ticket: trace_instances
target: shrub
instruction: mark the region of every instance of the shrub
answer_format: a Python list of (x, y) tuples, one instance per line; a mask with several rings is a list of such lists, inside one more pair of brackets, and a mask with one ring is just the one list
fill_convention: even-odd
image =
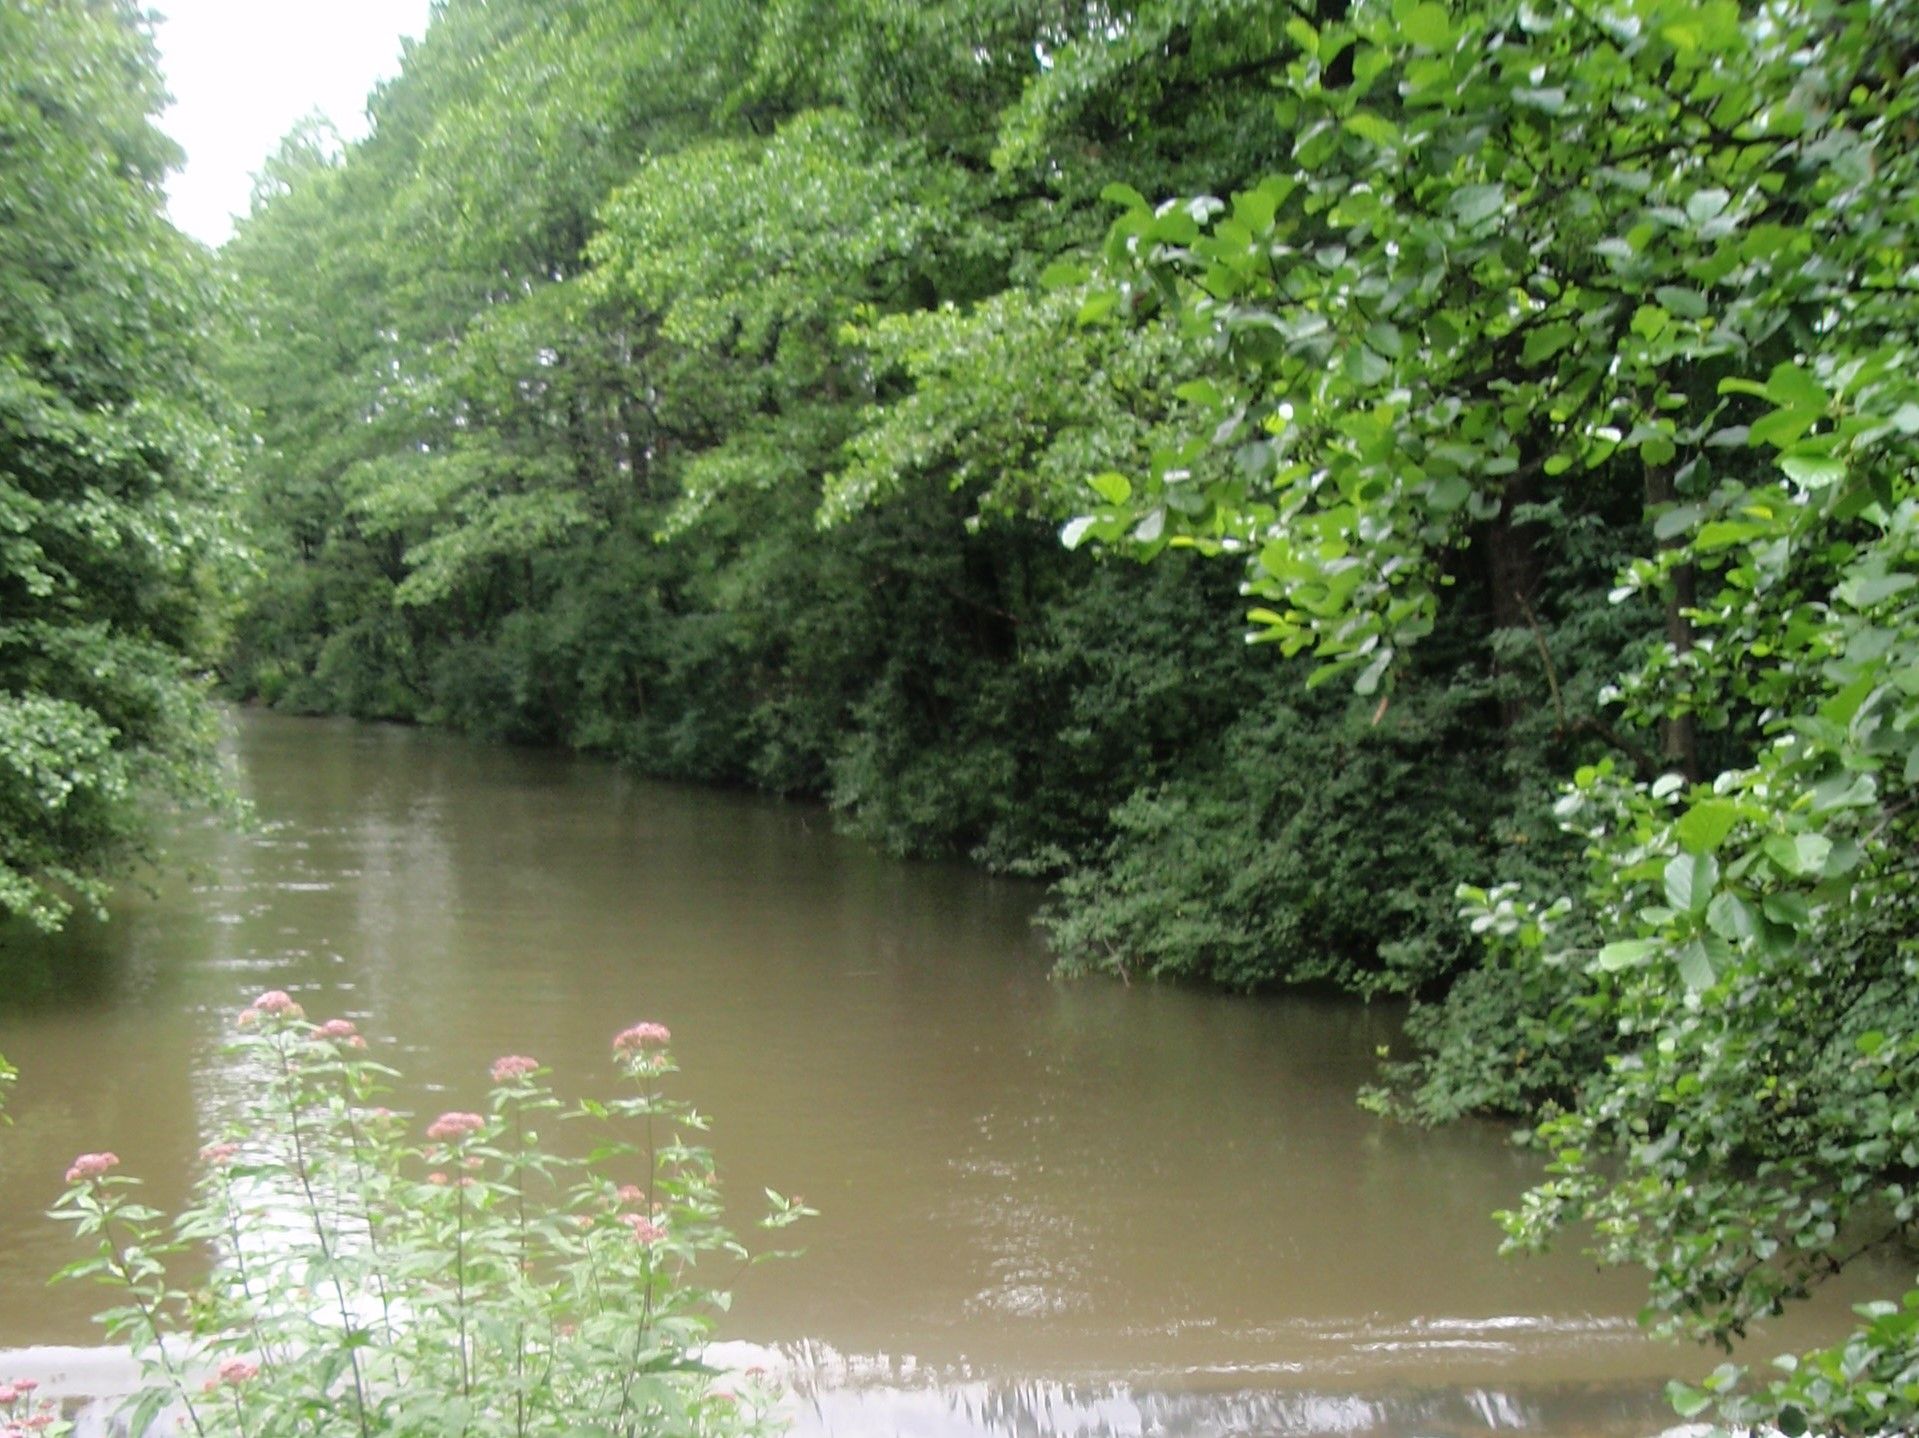
[[(113, 1338), (134, 1350), (146, 1375), (129, 1423), (136, 1436), (167, 1409), (197, 1438), (400, 1434), (529, 1435), (579, 1431), (731, 1438), (768, 1429), (771, 1394), (756, 1378), (724, 1379), (699, 1357), (729, 1293), (712, 1279), (717, 1260), (736, 1274), (756, 1259), (725, 1229), (710, 1151), (686, 1140), (706, 1122), (662, 1087), (675, 1068), (664, 1026), (640, 1023), (615, 1037), (612, 1054), (627, 1091), (613, 1100), (563, 1104), (536, 1059), (514, 1055), (494, 1061), (484, 1112), (448, 1111), (424, 1126), (379, 1104), (393, 1071), (374, 1061), (351, 1021), (310, 1022), (284, 992), (265, 993), (240, 1015), (233, 1046), (250, 1079), (239, 1122), (205, 1151), (195, 1199), (174, 1222), (142, 1203), (111, 1152), (77, 1157), (55, 1215), (73, 1224), (94, 1250), (61, 1276), (104, 1282), (119, 1298), (100, 1318)], [(562, 1156), (545, 1138), (558, 1122), (608, 1129), (585, 1159)], [(189, 1290), (176, 1287), (168, 1267), (209, 1246), (216, 1257), (209, 1277)], [(767, 1228), (782, 1228), (807, 1210), (772, 1193)]]

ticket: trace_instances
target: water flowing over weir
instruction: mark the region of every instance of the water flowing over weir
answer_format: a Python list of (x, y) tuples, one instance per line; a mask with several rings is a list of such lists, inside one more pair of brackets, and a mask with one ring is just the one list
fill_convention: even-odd
[[(612, 1032), (641, 1017), (671, 1023), (683, 1072), (673, 1083), (715, 1121), (711, 1140), (744, 1229), (762, 1185), (802, 1194), (822, 1215), (790, 1234), (805, 1256), (748, 1274), (725, 1333), (791, 1377), (796, 1430), (818, 1434), (1649, 1433), (1669, 1425), (1662, 1380), (1710, 1368), (1713, 1358), (1651, 1343), (1630, 1322), (1640, 1289), (1632, 1275), (1598, 1274), (1574, 1253), (1502, 1262), (1491, 1218), (1534, 1170), (1491, 1125), (1422, 1133), (1370, 1118), (1352, 1100), (1396, 1026), (1388, 1013), (1325, 1000), (1250, 1001), (1139, 986), (1054, 983), (1029, 921), (1037, 893), (954, 865), (895, 864), (835, 835), (815, 809), (635, 781), (606, 766), (398, 729), (238, 715), (233, 745), (261, 823), (243, 835), (196, 828), (180, 839), (196, 873), (53, 942), (8, 935), (0, 1048), (23, 1072), (0, 1146), (0, 1349), (0, 1378), (28, 1374), (95, 1398), (125, 1385), (125, 1363), (91, 1345), (93, 1293), (43, 1284), (72, 1255), (65, 1232), (41, 1217), (74, 1153), (109, 1147), (172, 1209), (244, 1078), (221, 1053), (221, 1032), (261, 988), (291, 988), (314, 1017), (350, 1016), (408, 1079), (396, 1107), (471, 1107), (494, 1055), (530, 1052), (552, 1066), (563, 1094), (604, 1092)], [(1816, 1342), (1843, 1306), (1839, 1296), (1760, 1339), (1769, 1348)]]

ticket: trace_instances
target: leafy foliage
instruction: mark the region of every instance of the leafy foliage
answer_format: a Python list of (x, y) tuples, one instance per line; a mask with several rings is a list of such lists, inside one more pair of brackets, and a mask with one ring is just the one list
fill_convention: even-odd
[[(1482, 886), (1466, 899), (1493, 952), (1425, 1035), (1441, 1046), (1415, 1104), (1500, 1099), (1531, 1110), (1555, 1170), (1507, 1220), (1516, 1244), (1590, 1223), (1601, 1256), (1649, 1271), (1653, 1315), (1675, 1331), (1728, 1340), (1874, 1246), (1910, 1238), (1918, 1095), (1913, 1064), (1911, 864), (1914, 459), (1919, 430), (1909, 239), (1915, 189), (1909, 7), (1806, 3), (1695, 7), (1636, 0), (1604, 6), (1357, 4), (1338, 18), (1297, 18), (1278, 106), (1297, 134), (1294, 165), (1231, 199), (1129, 205), (1108, 239), (1115, 311), (1170, 302), (1209, 360), (1187, 388), (1195, 436), (1160, 452), (1137, 483), (1111, 476), (1071, 535), (1244, 554), (1262, 634), (1370, 693), (1390, 688), (1442, 613), (1451, 553), (1487, 526), (1592, 492), (1643, 493), (1649, 525), (1610, 597), (1653, 596), (1666, 610), (1665, 636), (1620, 671), (1613, 753), (1581, 766), (1556, 811), (1590, 860), (1584, 882), (1558, 896)], [(1855, 1337), (1743, 1388), (1736, 1369), (1676, 1395), (1683, 1409), (1800, 1432), (1901, 1430), (1916, 1412), (1912, 1300), (1864, 1307)], [(1482, 1021), (1499, 975), (1513, 976), (1520, 1016), (1503, 1041)]]
[[(576, 0), (560, 7), (449, 4), (374, 106), (374, 134), (353, 147), (309, 131), (290, 137), (226, 256), (251, 317), (224, 349), (225, 372), (262, 434), (250, 486), (271, 560), (240, 624), (227, 673), (235, 691), (289, 707), (442, 722), (513, 741), (563, 743), (615, 755), (647, 771), (828, 797), (852, 829), (899, 854), (968, 853), (1000, 869), (1072, 879), (1058, 891), (1056, 935), (1069, 962), (1255, 987), (1330, 975), (1364, 990), (1440, 984), (1464, 953), (1438, 897), (1537, 821), (1477, 790), (1485, 825), (1461, 848), (1439, 802), (1422, 843), (1358, 782), (1322, 793), (1327, 760), (1368, 742), (1362, 717), (1297, 716), (1344, 737), (1264, 750), (1244, 737), (1276, 722), (1271, 656), (1242, 651), (1219, 574), (1062, 554), (1053, 535), (1086, 471), (1120, 468), (1176, 438), (1194, 353), (1177, 326), (1078, 326), (1090, 278), (1073, 256), (1103, 228), (1108, 180), (1157, 188), (1227, 171), (1250, 180), (1284, 154), (1284, 138), (1256, 116), (1279, 31), (1240, 15), (1169, 24), (1181, 51), (1094, 66), (1106, 28), (1019, 0), (906, 7), (822, 0), (756, 8)], [(1535, 662), (1480, 642), (1477, 606), (1434, 671), (1431, 715), (1401, 714), (1376, 739), (1399, 795), (1456, 795), (1473, 763), (1525, 764), (1565, 743), (1553, 724), (1520, 725), (1543, 681)], [(1221, 853), (1163, 843), (1148, 817), (1189, 784), (1225, 803), (1240, 784), (1334, 818), (1337, 845), (1305, 821), (1253, 816), (1234, 853), (1260, 855), (1217, 942), (1191, 943), (1162, 920), (1211, 884)], [(1346, 846), (1395, 856), (1377, 875), (1410, 928), (1325, 901)], [(1015, 154), (1007, 130), (1051, 61), (1086, 72)], [(1568, 564), (1600, 567), (1587, 510), (1539, 520), (1567, 539)], [(1601, 665), (1569, 639), (1553, 660), (1568, 694)], [(1541, 624), (1557, 637), (1581, 624), (1540, 591)], [(1601, 625), (1593, 654), (1624, 641)]]
[(161, 182), (176, 153), (152, 123), (163, 101), (146, 20), (130, 4), (9, 3), (0, 6), (0, 138), (9, 172), (0, 211), (0, 911), (56, 927), (76, 903), (99, 906), (114, 876), (149, 849), (147, 822), (155, 800), (211, 800), (218, 792), (211, 719), (194, 672), (214, 644), (225, 610), (217, 575), (232, 573), (237, 553), (223, 513), (230, 468), (216, 400), (203, 375), (208, 330), (219, 299), (204, 256), (165, 222)]

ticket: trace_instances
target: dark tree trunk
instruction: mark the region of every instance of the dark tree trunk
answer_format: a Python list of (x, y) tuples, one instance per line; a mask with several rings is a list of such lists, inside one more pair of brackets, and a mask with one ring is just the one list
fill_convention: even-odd
[[(1696, 573), (1693, 565), (1685, 564), (1674, 569), (1666, 606), (1665, 625), (1667, 638), (1676, 656), (1685, 656), (1693, 647), (1693, 629), (1687, 613), (1696, 607)], [(1669, 768), (1678, 770), (1690, 782), (1697, 783), (1701, 776), (1695, 718), (1687, 712), (1667, 719), (1661, 723), (1661, 758)], [(1670, 471), (1655, 468), (1647, 473), (1645, 489), (1648, 507), (1669, 505), (1675, 501), (1676, 493)], [(1664, 541), (1662, 547), (1671, 547), (1681, 541), (1675, 539)]]
[[(1539, 471), (1530, 467), (1515, 474), (1505, 494), (1499, 516), (1490, 524), (1485, 537), (1486, 570), (1494, 630), (1531, 630), (1539, 640), (1534, 604), (1541, 580), (1538, 524), (1515, 520), (1515, 510), (1538, 499)], [(1532, 706), (1526, 697), (1516, 694), (1503, 694), (1500, 701), (1501, 728), (1510, 730)]]

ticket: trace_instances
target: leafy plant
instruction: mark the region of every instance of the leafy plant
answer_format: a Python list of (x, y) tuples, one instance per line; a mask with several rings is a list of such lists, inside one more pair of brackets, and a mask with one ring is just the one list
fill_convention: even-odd
[[(1509, 604), (1516, 536), (1531, 514), (1598, 494), (1641, 506), (1638, 546), (1589, 604), (1650, 599), (1664, 615), (1579, 720), (1605, 750), (1576, 765), (1555, 812), (1584, 846), (1587, 871), (1575, 881), (1461, 891), (1487, 952), (1458, 1009), (1419, 1030), (1438, 1044), (1412, 1101), (1430, 1115), (1458, 1100), (1504, 1102), (1530, 1115), (1553, 1170), (1505, 1220), (1518, 1247), (1583, 1228), (1603, 1258), (1648, 1272), (1648, 1318), (1664, 1330), (1727, 1343), (1874, 1248), (1909, 1245), (1919, 1222), (1919, 1050), (1914, 1035), (1913, 786), (1919, 779), (1919, 379), (1919, 303), (1909, 246), (1918, 182), (1911, 6), (1789, 0), (1757, 7), (1648, 0), (1566, 4), (1360, 2), (1293, 17), (1275, 105), (1297, 137), (1291, 165), (1226, 199), (1111, 193), (1126, 209), (1106, 242), (1111, 275), (1085, 317), (1171, 311), (1206, 359), (1184, 391), (1193, 424), (1136, 475), (1104, 474), (1069, 533), (1152, 550), (1178, 544), (1242, 558), (1259, 635), (1387, 698), (1436, 624), (1462, 547), (1505, 548)], [(1908, 1430), (1919, 1416), (1919, 1331), (1912, 1299), (1865, 1306), (1853, 1337), (1758, 1382), (1732, 1368), (1677, 1396), (1685, 1413), (1839, 1433)]]
[[(773, 1391), (754, 1377), (723, 1377), (699, 1357), (734, 1277), (757, 1258), (725, 1229), (711, 1152), (690, 1140), (706, 1121), (664, 1089), (674, 1069), (664, 1025), (638, 1023), (612, 1040), (623, 1096), (563, 1104), (536, 1059), (514, 1054), (494, 1061), (484, 1112), (448, 1111), (424, 1126), (377, 1103), (394, 1072), (373, 1060), (352, 1022), (309, 1023), (289, 995), (272, 990), (240, 1014), (231, 1056), (248, 1076), (242, 1112), (223, 1139), (206, 1147), (195, 1199), (173, 1222), (143, 1202), (111, 1152), (78, 1156), (56, 1213), (94, 1248), (61, 1276), (106, 1284), (117, 1301), (100, 1316), (112, 1338), (135, 1351), (147, 1376), (129, 1425), (135, 1434), (168, 1409), (197, 1435), (554, 1434), (559, 1433), (741, 1435), (768, 1429)], [(584, 1158), (565, 1156), (551, 1139), (558, 1126), (591, 1128), (596, 1142)], [(210, 1249), (216, 1258), (206, 1282), (183, 1289), (170, 1270)], [(810, 1211), (771, 1192), (766, 1228), (781, 1229)]]

